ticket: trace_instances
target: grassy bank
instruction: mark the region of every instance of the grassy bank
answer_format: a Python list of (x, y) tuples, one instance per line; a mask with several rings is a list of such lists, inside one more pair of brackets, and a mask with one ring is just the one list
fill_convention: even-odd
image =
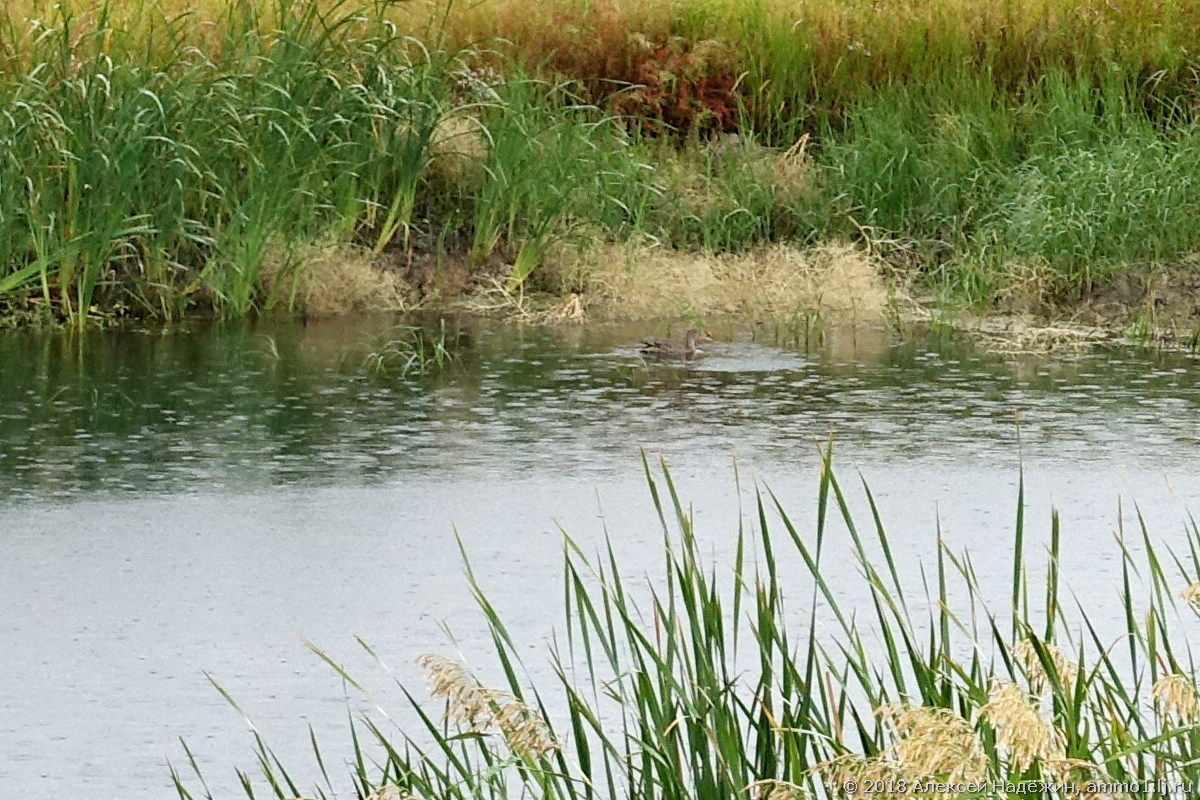
[[(1048, 551), (1027, 545), (1023, 488), (1016, 501), (1008, 598), (987, 603), (971, 557), (938, 545), (921, 575), (903, 575), (867, 487), (862, 487), (872, 514), (857, 524), (825, 453), (814, 526), (795, 522), (768, 491), (760, 493), (738, 532), (727, 576), (704, 562), (687, 512), (666, 471), (647, 469), (648, 484), (662, 524), (665, 562), (650, 591), (627, 583), (610, 550), (591, 561), (568, 541), (565, 549), (562, 635), (550, 652), (556, 680), (530, 689), (520, 657), (527, 647), (514, 639), (472, 576), (472, 587), (491, 630), (495, 661), (508, 682), (501, 688), (484, 687), (460, 663), (434, 654), (419, 658), (434, 702), (409, 694), (420, 723), (409, 737), (362, 722), (355, 740), (353, 775), (326, 777), (328, 793), (296, 786), (260, 740), (263, 776), (279, 797), (334, 796), (335, 786), (352, 777), (359, 798), (769, 798), (884, 796), (955, 797), (1182, 797), (1192, 792), (1170, 788), (1200, 780), (1197, 689), (1187, 634), (1200, 610), (1200, 530), (1189, 524), (1187, 553), (1157, 551), (1145, 528), (1118, 534), (1120, 615), (1101, 621), (1063, 597), (1058, 518), (1051, 517)], [(855, 577), (829, 575), (830, 552), (850, 547), (861, 567)], [(991, 787), (1021, 781), (1071, 782), (1075, 791)], [(864, 603), (851, 609), (841, 601), (851, 580), (860, 580)], [(975, 790), (929, 788), (933, 782), (974, 783)], [(1046, 557), (1042, 579), (1030, 580), (1029, 564)], [(176, 776), (181, 798), (192, 798), (189, 780)], [(1101, 784), (1127, 784), (1125, 789), (1099, 789)]]
[(66, 320), (74, 324), (124, 315), (163, 320), (210, 308), (226, 316), (281, 309), (317, 314), (414, 303), (485, 287), (510, 300), (532, 289), (587, 298), (615, 278), (596, 269), (587, 251), (619, 245), (635, 264), (673, 254), (733, 254), (853, 243), (872, 265), (912, 291), (974, 306), (1042, 310), (1101, 297), (1125, 314), (1198, 313), (1191, 298), (1200, 232), (1200, 137), (1196, 125), (1200, 3), (1089, 4), (1033, 0), (988, 5), (947, 0), (911, 5), (813, 2), (798, 6), (755, 0), (666, 4), (546, 2), (535, 19), (498, 1), (466, 7), (382, 3), (362, 6), (309, 0), (202, 6), (163, 1), (113, 3), (85, 12), (46, 3), (9, 4), (0, 19), (0, 300), (9, 318)]

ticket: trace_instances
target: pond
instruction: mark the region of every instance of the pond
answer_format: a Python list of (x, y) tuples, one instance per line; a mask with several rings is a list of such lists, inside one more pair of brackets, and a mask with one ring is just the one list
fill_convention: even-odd
[[(167, 763), (187, 771), (186, 739), (216, 797), (242, 797), (233, 766), (254, 770), (253, 740), (240, 716), (204, 675), (225, 689), (295, 773), (311, 784), (310, 724), (335, 772), (348, 753), (347, 716), (381, 707), (401, 720), (402, 696), (391, 677), (421, 690), (413, 658), (427, 650), (465, 657), (487, 675), (489, 645), (465, 581), (458, 541), (537, 672), (559, 620), (563, 530), (590, 552), (608, 537), (630, 576), (654, 575), (663, 545), (641, 461), (665, 459), (709, 552), (724, 560), (757, 488), (770, 487), (796, 520), (811, 525), (822, 444), (833, 438), (837, 471), (859, 511), (865, 507), (859, 475), (870, 485), (904, 568), (915, 575), (940, 533), (952, 549), (967, 551), (1004, 602), (1018, 484), (1024, 470), (1031, 557), (1043, 558), (1051, 507), (1061, 509), (1065, 582), (1086, 606), (1115, 611), (1116, 529), (1141, 511), (1154, 538), (1182, 547), (1188, 508), (1200, 508), (1200, 366), (1192, 355), (1111, 349), (1067, 357), (999, 356), (945, 334), (916, 336), (876, 327), (813, 329), (742, 325), (713, 326), (716, 340), (690, 365), (646, 364), (635, 345), (668, 325), (596, 325), (550, 329), (452, 321), (447, 329), (456, 359), (439, 374), (407, 379), (370, 373), (365, 356), (387, 339), (391, 321), (367, 319), (313, 323), (195, 324), (165, 332), (3, 333), (0, 338), (0, 785), (20, 797), (81, 796), (130, 800), (173, 796)], [(364, 699), (304, 644), (306, 640), (379, 692)], [(830, 569), (856, 570), (849, 556), (833, 559)]]

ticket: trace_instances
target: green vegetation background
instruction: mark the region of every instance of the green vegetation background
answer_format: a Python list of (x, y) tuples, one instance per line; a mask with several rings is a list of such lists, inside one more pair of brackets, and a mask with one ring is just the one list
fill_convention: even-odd
[(891, 263), (903, 280), (950, 301), (986, 306), (1026, 297), (1037, 303), (1078, 300), (1117, 278), (1147, 281), (1159, 269), (1190, 265), (1200, 237), (1200, 141), (1196, 126), (1200, 4), (1194, 3), (812, 3), (778, 7), (754, 0), (670, 5), (548, 3), (541, 23), (506, 13), (503, 3), (458, 7), (277, 1), (274, 7), (238, 2), (214, 13), (124, 2), (79, 14), (57, 4), (10, 5), (0, 16), (0, 299), (10, 318), (64, 320), (77, 325), (120, 314), (167, 320), (200, 308), (231, 316), (278, 308), (303, 310), (307, 246), (346, 243), (374, 256), (378, 268), (459, 269), (553, 292), (587, 291), (587, 278), (548, 255), (556, 242), (625, 241), (677, 249), (728, 253), (767, 243), (864, 242)]

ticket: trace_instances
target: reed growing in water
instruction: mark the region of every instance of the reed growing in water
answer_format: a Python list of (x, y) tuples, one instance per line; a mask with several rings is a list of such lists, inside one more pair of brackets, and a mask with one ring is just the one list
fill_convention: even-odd
[[(868, 486), (861, 487), (871, 512), (864, 526), (856, 521), (825, 452), (814, 526), (799, 526), (765, 488), (736, 534), (733, 562), (724, 576), (702, 558), (688, 513), (666, 469), (645, 471), (662, 528), (665, 563), (649, 587), (629, 585), (610, 550), (591, 560), (567, 539), (563, 575), (563, 636), (552, 650), (554, 685), (528, 688), (517, 643), (468, 569), (472, 589), (490, 628), (495, 658), (508, 682), (502, 689), (483, 687), (462, 664), (435, 654), (419, 659), (443, 717), (410, 693), (421, 728), (398, 740), (367, 719), (355, 736), (357, 796), (376, 798), (770, 798), (881, 796), (1182, 796), (1179, 787), (1200, 780), (1200, 719), (1194, 665), (1182, 616), (1200, 612), (1200, 530), (1190, 522), (1187, 553), (1165, 553), (1153, 545), (1147, 530), (1119, 531), (1121, 634), (1110, 641), (1086, 611), (1063, 605), (1059, 561), (1062, 542), (1057, 516), (1052, 516), (1043, 582), (1030, 581), (1022, 482), (1015, 511), (1008, 599), (996, 605), (985, 601), (970, 553), (955, 554), (939, 541), (933, 560), (919, 576), (902, 576)], [(848, 576), (828, 573), (829, 550), (850, 544), (868, 602), (851, 609), (840, 600)], [(278, 798), (303, 794), (260, 739), (260, 763)], [(1073, 791), (1014, 787), (1021, 781), (1074, 784)], [(181, 798), (192, 798), (183, 776), (175, 775)], [(332, 796), (333, 783), (307, 796)], [(376, 769), (366, 752), (382, 753)]]

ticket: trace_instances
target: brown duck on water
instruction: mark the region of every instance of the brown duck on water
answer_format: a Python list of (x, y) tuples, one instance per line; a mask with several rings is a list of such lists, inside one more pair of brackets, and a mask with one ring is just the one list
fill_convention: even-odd
[(698, 351), (695, 345), (699, 342), (711, 342), (712, 338), (695, 329), (688, 329), (685, 334), (683, 344), (668, 343), (656, 341), (646, 341), (642, 343), (639, 351), (644, 357), (668, 360), (691, 360)]

